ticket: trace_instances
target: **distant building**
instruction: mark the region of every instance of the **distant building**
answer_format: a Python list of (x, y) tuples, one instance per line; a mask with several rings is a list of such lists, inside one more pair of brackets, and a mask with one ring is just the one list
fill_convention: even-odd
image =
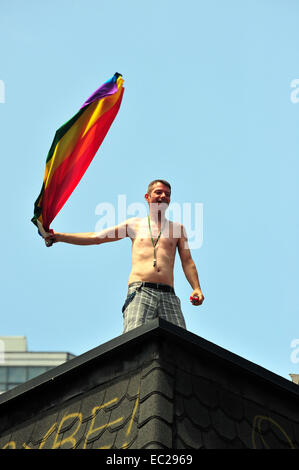
[(10, 390), (18, 385), (22, 384), (57, 366), (58, 366), (75, 357), (75, 355), (65, 352), (32, 352), (27, 350), (27, 338), (24, 336), (0, 336), (0, 394)]
[(299, 374), (289, 374), (291, 378), (294, 383), (299, 385)]

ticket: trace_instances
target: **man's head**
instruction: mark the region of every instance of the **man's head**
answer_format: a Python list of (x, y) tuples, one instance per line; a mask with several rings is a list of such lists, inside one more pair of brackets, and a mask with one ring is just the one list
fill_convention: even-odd
[(165, 211), (168, 206), (170, 202), (171, 192), (171, 187), (169, 183), (164, 180), (158, 179), (151, 182), (148, 186), (147, 193), (145, 194), (145, 198), (149, 205), (156, 204), (163, 210), (164, 205)]
[(160, 183), (168, 188), (169, 193), (171, 193), (171, 187), (170, 183), (165, 180), (160, 179), (156, 179), (156, 180), (151, 181), (148, 186), (147, 193), (148, 194), (150, 195), (152, 191), (153, 190), (155, 185), (157, 185), (157, 183)]

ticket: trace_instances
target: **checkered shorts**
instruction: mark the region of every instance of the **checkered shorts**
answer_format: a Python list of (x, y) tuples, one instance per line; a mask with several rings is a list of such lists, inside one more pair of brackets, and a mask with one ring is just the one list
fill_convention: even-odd
[(129, 285), (127, 298), (122, 309), (124, 324), (123, 334), (155, 318), (159, 317), (180, 327), (186, 329), (185, 321), (181, 309), (180, 299), (176, 296), (174, 292), (167, 292), (157, 289), (149, 287), (144, 287), (141, 282), (135, 282)]

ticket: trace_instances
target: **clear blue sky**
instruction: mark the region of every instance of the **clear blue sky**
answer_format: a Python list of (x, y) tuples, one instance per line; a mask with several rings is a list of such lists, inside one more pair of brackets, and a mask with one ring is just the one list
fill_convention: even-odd
[(121, 308), (125, 299), (131, 259), (129, 239), (92, 248), (58, 244), (47, 250), (32, 223), (33, 205), (42, 185), (46, 156), (57, 128), (74, 115), (88, 96), (117, 71), (125, 78), (125, 93), (121, 109), (107, 137), (81, 182), (51, 226), (57, 231), (74, 232), (93, 231), (99, 218), (94, 209), (102, 202), (117, 203), (118, 194), (126, 194), (127, 203), (142, 202), (148, 182), (157, 177), (171, 181), (173, 201), (203, 204), (203, 244), (192, 251), (205, 297), (204, 305), (196, 309), (188, 302), (191, 290), (183, 274), (178, 257), (175, 268), (175, 289), (181, 300), (188, 330), (287, 378), (289, 373), (299, 373), (299, 364), (291, 361), (291, 341), (299, 337), (298, 321), (299, 305), (298, 195), (299, 103), (291, 99), (291, 82), (299, 77), (299, 5), (295, 0), (205, 1), (200, 0), (126, 1), (105, 2), (100, 0), (2, 0), (0, 17), (1, 79), (5, 102), (0, 102), (1, 138), (1, 322), (0, 335), (27, 335), (30, 350), (62, 350), (80, 354), (122, 334)]

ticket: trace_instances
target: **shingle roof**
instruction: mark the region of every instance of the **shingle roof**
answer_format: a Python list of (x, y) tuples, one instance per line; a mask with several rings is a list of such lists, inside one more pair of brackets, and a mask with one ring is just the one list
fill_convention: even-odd
[(110, 341), (0, 396), (0, 447), (58, 448), (167, 449), (234, 448), (299, 448), (299, 389), (297, 385), (202, 338), (162, 320), (158, 319)]

